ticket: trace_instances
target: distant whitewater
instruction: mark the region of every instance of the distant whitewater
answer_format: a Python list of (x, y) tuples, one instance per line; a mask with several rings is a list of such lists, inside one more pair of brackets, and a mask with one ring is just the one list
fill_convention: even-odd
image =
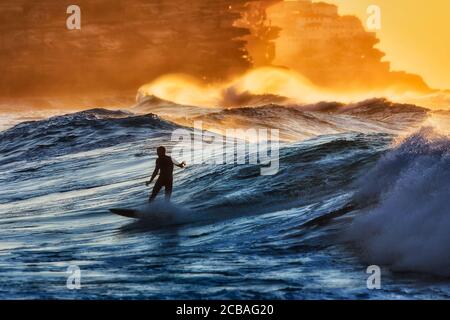
[[(292, 105), (266, 104), (244, 108), (202, 108), (178, 105), (162, 100), (150, 99), (141, 102), (129, 111), (95, 109), (33, 121), (23, 122), (0, 133), (0, 229), (2, 241), (0, 245), (0, 298), (123, 299), (186, 299), (199, 298), (222, 299), (309, 299), (450, 298), (448, 247), (449, 216), (445, 209), (449, 177), (448, 151), (449, 137), (428, 127), (430, 117), (450, 118), (445, 112), (436, 113), (413, 105), (395, 104), (383, 99), (374, 99), (350, 105), (323, 103), (308, 105)], [(179, 127), (190, 131), (193, 121), (202, 121), (207, 129), (262, 127), (279, 128), (282, 139), (279, 172), (273, 176), (261, 176), (258, 165), (237, 165), (189, 164), (185, 170), (176, 169), (172, 206), (156, 209), (147, 205), (148, 189), (144, 184), (153, 169), (156, 147), (160, 145), (172, 146), (171, 133)], [(370, 264), (379, 264), (384, 272), (382, 290), (367, 291), (365, 269)], [(71, 263), (81, 267), (83, 290), (71, 291), (66, 289), (66, 269)], [(109, 208), (140, 208), (147, 218), (136, 221), (111, 214)]]
[(228, 128), (276, 128), (280, 130), (281, 138), (290, 142), (313, 137), (319, 135), (343, 133), (352, 131), (366, 133), (373, 133), (380, 132), (398, 134), (419, 127), (428, 116), (431, 111), (424, 108), (406, 104), (396, 104), (384, 99), (373, 99), (349, 105), (332, 102), (323, 102), (315, 104), (299, 105), (268, 103), (270, 104), (260, 104), (261, 100), (252, 101), (256, 106), (226, 108), (209, 108), (180, 105), (151, 96), (140, 99), (139, 103), (131, 109), (138, 113), (153, 113), (183, 125), (192, 126), (195, 121), (201, 121), (205, 129), (224, 130)]

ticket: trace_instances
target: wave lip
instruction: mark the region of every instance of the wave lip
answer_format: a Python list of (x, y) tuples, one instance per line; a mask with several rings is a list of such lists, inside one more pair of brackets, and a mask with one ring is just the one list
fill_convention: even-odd
[(115, 111), (103, 109), (92, 109), (75, 113), (52, 117), (45, 120), (23, 122), (5, 131), (0, 133), (0, 154), (4, 156), (0, 163), (34, 158), (44, 158), (49, 155), (65, 154), (73, 152), (84, 151), (111, 146), (121, 143), (145, 138), (150, 133), (162, 134), (180, 127), (176, 124), (160, 118), (154, 114), (138, 115), (125, 111)]
[(450, 213), (448, 209), (448, 201), (450, 190), (450, 139), (446, 136), (438, 135), (431, 127), (423, 129), (407, 138), (397, 147), (383, 156), (374, 168), (358, 182), (360, 190), (357, 196), (360, 201), (376, 201), (376, 205), (366, 213), (356, 217), (345, 233), (345, 238), (356, 243), (365, 259), (371, 263), (390, 266), (393, 270), (429, 273), (442, 276), (450, 276)]
[(218, 129), (222, 130), (235, 127), (244, 128), (272, 128), (280, 130), (280, 139), (287, 141), (297, 141), (321, 135), (334, 134), (349, 132), (372, 133), (384, 133), (397, 134), (409, 129), (419, 127), (428, 116), (428, 110), (417, 106), (392, 103), (385, 99), (372, 99), (354, 104), (346, 105), (333, 102), (322, 102), (311, 105), (291, 105), (287, 106), (276, 104), (270, 104), (254, 107), (227, 108), (192, 117), (190, 121), (174, 119), (174, 121), (187, 124), (200, 120), (208, 130), (214, 131)]

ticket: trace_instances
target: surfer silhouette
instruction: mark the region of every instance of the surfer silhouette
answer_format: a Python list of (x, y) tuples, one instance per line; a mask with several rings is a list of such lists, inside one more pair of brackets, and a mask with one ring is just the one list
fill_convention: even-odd
[(166, 201), (170, 201), (171, 196), (172, 192), (173, 182), (173, 170), (175, 165), (183, 169), (186, 165), (184, 161), (180, 163), (174, 160), (169, 156), (166, 155), (166, 151), (165, 147), (161, 146), (157, 148), (157, 152), (158, 158), (156, 159), (156, 163), (155, 168), (150, 180), (146, 182), (146, 186), (152, 183), (152, 182), (158, 174), (159, 171), (159, 176), (154, 186), (149, 198), (149, 202), (152, 202), (154, 200), (163, 186), (165, 189), (165, 197)]

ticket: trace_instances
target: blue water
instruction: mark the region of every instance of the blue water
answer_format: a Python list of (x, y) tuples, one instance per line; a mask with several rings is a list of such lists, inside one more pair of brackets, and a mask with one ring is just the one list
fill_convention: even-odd
[[(345, 132), (318, 136), (305, 140), (283, 142), (280, 151), (280, 172), (274, 176), (261, 176), (257, 165), (192, 165), (175, 171), (172, 215), (193, 214), (189, 221), (176, 224), (133, 220), (111, 214), (107, 209), (115, 207), (136, 207), (145, 205), (149, 190), (144, 184), (153, 170), (156, 146), (168, 144), (171, 131), (180, 126), (154, 116), (138, 116), (127, 113), (96, 110), (20, 124), (0, 134), (0, 299), (193, 299), (375, 299), (448, 298), (450, 294), (450, 281), (445, 277), (425, 272), (401, 271), (382, 265), (382, 290), (368, 290), (366, 286), (368, 261), (355, 245), (343, 239), (343, 234), (355, 216), (359, 215), (369, 201), (354, 206), (359, 181), (375, 166), (383, 155), (390, 152), (395, 135), (384, 132)], [(68, 265), (78, 265), (81, 271), (81, 289), (69, 290), (66, 285)]]

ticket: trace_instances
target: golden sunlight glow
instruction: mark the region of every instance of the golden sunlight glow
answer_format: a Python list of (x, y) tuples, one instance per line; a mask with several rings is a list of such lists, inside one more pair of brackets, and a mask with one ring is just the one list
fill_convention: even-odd
[(264, 67), (249, 71), (249, 72), (229, 82), (217, 84), (202, 85), (197, 79), (186, 75), (176, 74), (165, 75), (148, 84), (141, 87), (138, 91), (144, 95), (153, 95), (163, 99), (175, 102), (179, 104), (212, 107), (219, 105), (223, 99), (223, 94), (226, 89), (232, 88), (238, 93), (250, 93), (256, 95), (261, 95), (268, 94), (277, 95), (293, 99), (297, 102), (312, 102), (317, 100), (323, 98), (325, 94), (315, 87), (305, 78), (299, 74), (292, 71), (276, 68)]
[[(450, 39), (450, 20), (446, 17), (450, 11), (450, 0), (434, 0), (428, 4), (418, 0), (377, 0), (329, 0), (325, 3), (338, 5), (337, 9), (333, 6), (315, 1), (314, 9), (324, 15), (334, 17), (317, 29), (309, 28), (307, 22), (299, 23), (300, 19), (311, 22), (315, 14), (296, 17), (296, 10), (305, 4), (308, 11), (307, 2), (299, 2), (290, 4), (279, 2), (268, 9), (268, 16), (272, 24), (281, 27), (281, 34), (275, 41), (277, 48), (273, 64), (282, 67), (259, 67), (237, 76), (233, 80), (220, 83), (206, 83), (190, 76), (179, 74), (165, 75), (140, 88), (140, 93), (144, 95), (152, 95), (184, 105), (193, 105), (206, 107), (227, 106), (225, 95), (231, 90), (236, 95), (273, 95), (287, 98), (288, 103), (304, 104), (322, 101), (335, 101), (349, 103), (377, 97), (384, 97), (394, 102), (415, 104), (436, 109), (448, 109), (450, 105), (450, 95), (448, 91), (419, 90), (424, 83), (421, 76), (434, 88), (450, 88), (450, 79), (447, 75), (450, 70), (450, 43), (445, 40)], [(382, 18), (381, 29), (376, 35), (366, 32), (367, 8), (374, 4), (380, 6)], [(266, 47), (262, 46), (250, 50), (253, 55), (260, 56)], [(311, 43), (315, 44), (315, 51), (311, 53), (308, 49)], [(348, 54), (348, 49), (360, 50), (355, 54)], [(349, 47), (341, 46), (349, 43), (353, 45)], [(348, 40), (342, 33), (349, 34)], [(377, 44), (376, 36), (382, 41)], [(404, 72), (390, 72), (405, 70), (408, 74)], [(399, 83), (407, 84), (402, 87)]]
[(183, 105), (190, 105), (208, 107), (223, 106), (224, 96), (227, 89), (233, 88), (236, 94), (275, 95), (288, 98), (290, 103), (303, 104), (314, 103), (320, 101), (337, 101), (345, 103), (350, 103), (378, 97), (384, 97), (398, 103), (412, 103), (432, 108), (443, 108), (450, 105), (449, 95), (444, 93), (428, 94), (420, 94), (411, 92), (399, 93), (394, 90), (387, 89), (356, 92), (347, 92), (327, 90), (315, 86), (300, 74), (291, 70), (268, 67), (254, 69), (228, 82), (213, 84), (203, 84), (193, 77), (181, 74), (171, 74), (163, 76), (150, 83), (143, 86), (139, 89), (140, 94), (146, 96), (153, 95), (157, 97)]
[(168, 74), (158, 78), (150, 83), (142, 86), (139, 90), (140, 94), (149, 96), (153, 95), (159, 98), (171, 101), (180, 104), (186, 105), (205, 106), (205, 107), (212, 106), (218, 101), (220, 100), (220, 93), (216, 87), (204, 85), (194, 77), (183, 74)]
[(271, 94), (282, 96), (294, 99), (298, 101), (314, 101), (321, 97), (319, 89), (312, 84), (303, 76), (293, 71), (267, 67), (263, 67), (251, 71), (228, 84), (228, 87), (233, 87), (239, 90), (237, 92), (249, 92), (256, 95)]
[(393, 70), (404, 70), (421, 75), (430, 86), (437, 89), (450, 89), (450, 42), (450, 0), (434, 0), (430, 1), (418, 0), (327, 0), (326, 2), (338, 5), (339, 14), (356, 15), (365, 23), (368, 17), (366, 12), (369, 5), (377, 5), (381, 8), (382, 28), (376, 33), (380, 39), (380, 43), (377, 47), (386, 53), (384, 61), (390, 61)]

